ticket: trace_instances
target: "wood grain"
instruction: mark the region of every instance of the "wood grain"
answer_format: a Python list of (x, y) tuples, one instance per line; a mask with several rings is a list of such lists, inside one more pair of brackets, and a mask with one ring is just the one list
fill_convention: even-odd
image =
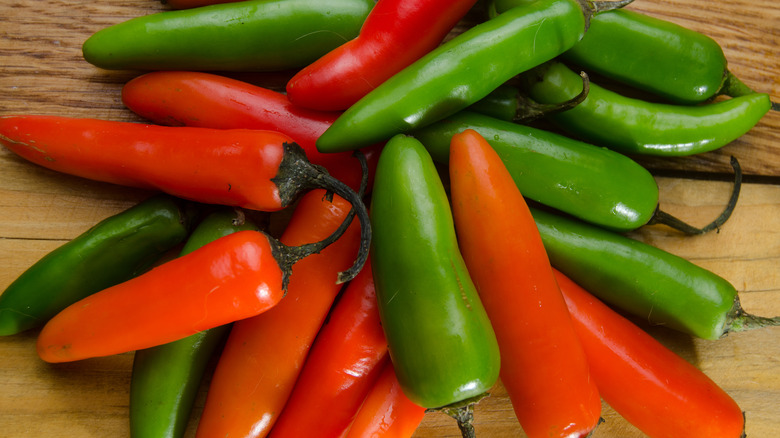
[[(684, 257), (725, 277), (739, 288), (746, 311), (767, 316), (780, 315), (780, 184), (780, 114), (771, 111), (751, 132), (721, 150), (699, 156), (671, 160), (647, 159), (638, 160), (659, 174), (676, 173), (675, 177), (658, 176), (662, 208), (695, 224), (704, 224), (719, 214), (731, 187), (716, 174), (729, 173), (728, 156), (737, 155), (751, 183), (745, 184), (736, 213), (719, 232), (697, 237), (684, 237), (660, 226), (642, 228), (632, 236)], [(95, 31), (133, 17), (166, 9), (156, 0), (105, 0), (98, 2), (77, 2), (73, 0), (0, 1), (0, 114), (49, 114), (126, 121), (141, 121), (121, 105), (121, 85), (140, 72), (104, 71), (87, 64), (81, 56), (81, 43)], [(132, 353), (53, 366), (39, 361), (34, 348), (36, 331), (0, 339), (0, 436), (14, 438), (50, 436), (89, 437), (129, 437), (127, 414)], [(0, 153), (0, 285), (2, 289), (39, 258), (101, 220), (140, 201), (150, 193), (64, 176), (29, 164), (3, 149)], [(732, 71), (755, 90), (769, 93), (774, 101), (780, 101), (780, 4), (775, 0), (712, 2), (705, 0), (638, 0), (628, 7), (681, 24), (709, 35), (723, 46)], [(780, 404), (780, 327), (734, 334), (717, 341), (701, 341), (659, 327), (646, 327), (655, 337), (708, 374), (734, 398), (746, 412), (749, 438), (771, 438), (780, 430), (780, 419), (777, 408)], [(476, 428), (480, 437), (524, 437), (501, 384), (476, 409)], [(593, 437), (635, 438), (643, 435), (605, 405), (604, 421)], [(458, 437), (454, 423), (442, 414), (428, 414), (415, 437)], [(280, 91), (290, 73), (242, 75), (243, 79)], [(206, 396), (203, 386), (187, 436), (194, 436), (194, 426)], [(681, 177), (689, 172), (706, 178), (693, 180)], [(473, 21), (465, 20), (455, 33), (464, 29)]]

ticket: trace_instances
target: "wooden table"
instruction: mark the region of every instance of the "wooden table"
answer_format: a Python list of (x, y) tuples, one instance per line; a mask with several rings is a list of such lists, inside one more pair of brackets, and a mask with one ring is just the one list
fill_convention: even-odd
[[(746, 173), (741, 199), (731, 220), (717, 233), (686, 238), (661, 227), (646, 227), (631, 235), (688, 259), (725, 277), (739, 289), (746, 311), (770, 317), (780, 313), (780, 113), (770, 112), (751, 132), (719, 151), (693, 157), (670, 160), (652, 159), (639, 160), (658, 176), (662, 208), (694, 224), (705, 224), (718, 214), (730, 192), (728, 157), (735, 154)], [(101, 71), (81, 58), (81, 43), (95, 31), (133, 17), (166, 9), (156, 0), (107, 0), (83, 3), (72, 0), (5, 0), (0, 3), (0, 114), (46, 114), (128, 121), (140, 121), (120, 103), (121, 85), (138, 73)], [(128, 437), (128, 391), (133, 353), (53, 366), (38, 360), (34, 346), (36, 331), (13, 336), (0, 338), (0, 436), (12, 438), (52, 436), (87, 437)], [(62, 175), (31, 165), (3, 149), (0, 153), (0, 291), (40, 257), (78, 235), (98, 221), (129, 207), (150, 193), (102, 184)], [(776, 0), (638, 0), (628, 8), (673, 21), (709, 35), (723, 46), (732, 71), (755, 90), (770, 93), (774, 101), (780, 101), (780, 6)], [(656, 327), (647, 330), (720, 384), (746, 411), (749, 438), (775, 437), (780, 430), (780, 327), (734, 334), (717, 341), (703, 341)], [(476, 409), (476, 431), (483, 437), (525, 437), (515, 418), (508, 397), (500, 385)], [(644, 436), (605, 405), (605, 420), (593, 437), (637, 437)], [(453, 421), (441, 414), (429, 414), (415, 435), (419, 437), (459, 437)], [(286, 75), (275, 74), (253, 78), (269, 88), (282, 89)], [(205, 387), (198, 400), (196, 415), (203, 406)]]

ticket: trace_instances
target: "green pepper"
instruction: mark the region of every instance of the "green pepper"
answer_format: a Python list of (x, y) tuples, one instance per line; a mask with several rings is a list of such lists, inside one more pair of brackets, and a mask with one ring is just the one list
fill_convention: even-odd
[(441, 45), (380, 85), (343, 113), (317, 140), (317, 148), (323, 152), (333, 152), (353, 149), (386, 140), (394, 135), (427, 125), (461, 110), (483, 98), (511, 78), (557, 56), (571, 47), (583, 37), (590, 16), (597, 12), (592, 3), (573, 0), (540, 0), (533, 3), (512, 9), (492, 19), (471, 28)]
[[(197, 333), (173, 342), (135, 352), (132, 373), (130, 391), (130, 437), (179, 438), (184, 435), (191, 411), (208, 362), (230, 332), (230, 324)], [(224, 208), (210, 214), (196, 227), (179, 255), (185, 255), (221, 237), (242, 230), (258, 230), (258, 227), (246, 219), (241, 211), (230, 208)]]
[[(763, 93), (754, 93), (708, 104), (693, 106), (673, 105), (646, 101), (621, 95), (591, 82), (587, 98), (574, 108), (547, 116), (567, 132), (593, 144), (608, 147), (621, 153), (663, 156), (685, 156), (715, 150), (733, 141), (751, 129), (772, 108), (769, 96)], [(544, 104), (559, 103), (570, 99), (580, 93), (583, 87), (581, 77), (560, 62), (549, 62), (529, 72), (524, 75), (530, 98)]]
[(499, 353), (495, 335), (457, 245), (452, 215), (446, 193), (432, 159), (420, 142), (411, 137), (397, 135), (387, 143), (381, 154), (377, 165), (370, 213), (373, 232), (371, 260), (381, 321), (387, 338), (391, 358), (404, 393), (415, 403), (426, 408), (439, 408), (483, 394), (497, 381), (500, 365)]
[(735, 96), (749, 94), (754, 92), (728, 71), (726, 58), (720, 45), (710, 37), (670, 22), (628, 10), (619, 10), (599, 15), (592, 20), (587, 35), (571, 49), (562, 54), (562, 59), (586, 70), (663, 97), (671, 102), (681, 104), (696, 104), (704, 102), (720, 94)]
[(521, 192), (528, 198), (578, 217), (588, 222), (617, 231), (628, 231), (646, 224), (653, 218), (658, 206), (659, 192), (655, 179), (647, 170), (629, 158), (616, 152), (577, 141), (557, 134), (467, 111), (462, 111), (441, 121), (410, 133), (425, 145), (435, 161), (447, 165), (449, 158), (449, 143), (452, 136), (466, 129), (472, 129), (478, 132), (488, 141), (504, 162)]
[(357, 36), (363, 23), (375, 2), (368, 0), (255, 0), (221, 4), (198, 8), (168, 11), (137, 17), (101, 30), (92, 35), (83, 45), (83, 57), (95, 66), (107, 69), (245, 71), (276, 71), (302, 67)]
[(189, 233), (195, 210), (191, 204), (182, 202), (175, 198), (163, 195), (152, 197), (127, 210), (103, 220), (84, 233), (46, 255), (19, 276), (0, 296), (0, 335), (10, 335), (41, 326), (67, 306), (91, 294), (134, 277), (147, 269), (165, 253), (183, 241)]
[(583, 287), (607, 303), (654, 324), (663, 325), (705, 339), (718, 339), (727, 333), (765, 325), (778, 325), (778, 319), (763, 318), (747, 314), (741, 308), (735, 287), (725, 279), (685, 259), (629, 237), (538, 209), (531, 210), (552, 265)]

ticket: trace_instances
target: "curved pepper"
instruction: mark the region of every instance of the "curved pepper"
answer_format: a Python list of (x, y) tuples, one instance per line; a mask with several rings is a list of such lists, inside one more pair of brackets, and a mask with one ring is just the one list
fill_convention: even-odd
[(320, 330), (282, 413), (270, 433), (271, 438), (298, 437), (339, 438), (349, 426), (388, 359), (387, 343), (380, 323), (372, 271), (369, 263), (364, 268), (339, 297), (325, 324)]
[[(256, 317), (238, 321), (234, 324), (211, 381), (204, 409), (195, 436), (206, 438), (225, 436), (262, 437), (267, 435), (279, 417), (291, 393), (311, 346), (341, 287), (329, 279), (346, 266), (359, 243), (358, 224), (352, 224), (338, 241), (318, 254), (310, 256), (296, 264), (285, 299), (272, 310)], [(280, 239), (285, 245), (298, 245), (319, 240), (333, 232), (349, 215), (350, 205), (343, 199), (334, 195), (332, 202), (327, 200), (323, 190), (315, 190), (302, 197)]]
[[(692, 106), (671, 105), (645, 101), (620, 95), (590, 82), (588, 95), (582, 103), (569, 110), (549, 115), (550, 119), (556, 122), (566, 131), (596, 145), (608, 147), (621, 153), (666, 156), (686, 156), (714, 150), (724, 146), (749, 131), (772, 108), (769, 96), (763, 93), (754, 93), (704, 105)], [(527, 74), (529, 96), (534, 100), (544, 104), (559, 103), (570, 99), (582, 91), (582, 78), (559, 62), (550, 62)]]
[(672, 437), (744, 438), (744, 415), (737, 403), (721, 388), (701, 371), (665, 347), (651, 336), (598, 300), (557, 270), (556, 277), (588, 359), (592, 375), (604, 400), (629, 422), (653, 438)]
[[(157, 124), (172, 126), (187, 126), (224, 129), (253, 129), (278, 131), (288, 136), (303, 148), (309, 161), (325, 167), (330, 174), (356, 190), (360, 187), (362, 175), (360, 162), (349, 152), (326, 154), (319, 152), (315, 145), (316, 140), (336, 119), (339, 113), (310, 110), (293, 105), (284, 94), (234, 79), (210, 73), (181, 71), (159, 71), (141, 75), (127, 82), (122, 89), (122, 101), (131, 111)], [(369, 165), (369, 188), (372, 183), (374, 169), (379, 153), (379, 145), (361, 149)]]
[(626, 156), (610, 150), (583, 143), (554, 133), (466, 111), (462, 111), (443, 120), (411, 133), (415, 138), (419, 139), (438, 163), (447, 163), (449, 159), (450, 140), (452, 136), (467, 129), (473, 129), (482, 135), (498, 153), (511, 174), (521, 192), (530, 199), (573, 215), (594, 224), (618, 231), (633, 230), (649, 222), (658, 207), (659, 191), (654, 178), (647, 170)]
[(426, 408), (438, 408), (479, 396), (492, 387), (498, 377), (500, 359), (495, 335), (458, 248), (453, 221), (448, 199), (431, 157), (415, 138), (397, 135), (388, 142), (379, 158), (371, 207), (371, 218), (375, 231), (372, 247), (372, 265), (380, 316), (397, 376), (407, 397), (415, 403)]
[(269, 212), (281, 210), (295, 201), (301, 192), (316, 187), (324, 187), (351, 201), (361, 222), (364, 243), (354, 267), (342, 276), (341, 282), (354, 277), (365, 262), (370, 241), (370, 225), (366, 208), (359, 196), (348, 187), (308, 161), (303, 150), (286, 135), (271, 131), (240, 129), (228, 130), (188, 127), (171, 127), (122, 122), (49, 116), (0, 116), (0, 143), (23, 158), (49, 169), (95, 180), (130, 186), (155, 189), (183, 198), (209, 204), (219, 204)]
[[(183, 436), (208, 362), (230, 330), (228, 324), (197, 333), (173, 342), (137, 351), (134, 356), (130, 389), (130, 436), (134, 438), (174, 438)], [(244, 230), (258, 230), (257, 226), (247, 220), (242, 212), (225, 208), (209, 214), (195, 229), (180, 253), (185, 255), (223, 236)]]
[(593, 431), (600, 419), (601, 401), (597, 388), (589, 373), (587, 361), (554, 275), (533, 218), (521, 194), (503, 163), (487, 141), (474, 130), (466, 130), (452, 137), (449, 166), (452, 206), (458, 240), (469, 272), (474, 280), (496, 334), (501, 355), (501, 380), (509, 395), (516, 415), (525, 433), (530, 437), (563, 438), (586, 437)]
[(514, 76), (553, 58), (573, 46), (584, 35), (588, 18), (595, 11), (574, 0), (542, 0), (525, 6), (514, 8), (492, 19), (477, 25), (441, 45), (380, 85), (343, 113), (317, 141), (317, 148), (323, 152), (333, 152), (353, 149), (388, 139), (394, 135), (427, 125), (450, 115), (476, 102)]
[(419, 58), (438, 46), (451, 30), (476, 2), (475, 0), (379, 0), (369, 14), (357, 37), (332, 51), (300, 71), (287, 82), (286, 90), (290, 100), (297, 105), (318, 110), (345, 110), (377, 86)]
[(706, 339), (718, 339), (730, 331), (737, 331), (765, 325), (778, 325), (780, 318), (768, 319), (747, 314), (741, 309), (736, 289), (725, 279), (680, 257), (634, 239), (577, 221), (533, 208), (532, 213), (552, 264), (575, 282), (607, 303), (639, 317), (644, 318), (651, 324), (659, 324)]
[(0, 294), (0, 335), (10, 335), (41, 326), (67, 306), (89, 295), (129, 279), (145, 271), (166, 252), (186, 239), (195, 215), (193, 206), (166, 195), (152, 197), (127, 210), (103, 220), (84, 233), (46, 255), (23, 273)]
[(138, 17), (100, 30), (84, 42), (82, 50), (85, 60), (98, 67), (106, 69), (232, 71), (277, 71), (303, 67), (357, 35), (373, 4), (371, 0), (252, 0), (181, 10), (161, 12)]

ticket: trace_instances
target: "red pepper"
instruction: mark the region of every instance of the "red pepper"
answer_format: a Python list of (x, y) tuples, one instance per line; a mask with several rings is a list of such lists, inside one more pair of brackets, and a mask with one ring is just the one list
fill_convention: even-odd
[(721, 438), (738, 438), (744, 436), (744, 416), (736, 402), (721, 388), (700, 370), (664, 346), (654, 338), (601, 302), (561, 273), (555, 271), (557, 280), (575, 324), (575, 328), (585, 350), (593, 377), (605, 402), (632, 424), (652, 438), (694, 437)]
[(378, 377), (388, 356), (387, 344), (379, 317), (371, 268), (368, 262), (358, 276), (352, 280), (337, 302), (327, 322), (320, 331), (310, 352), (292, 393), (271, 433), (270, 437), (299, 437), (338, 438), (347, 428), (355, 416), (371, 387)]
[(286, 89), (289, 99), (297, 105), (319, 110), (345, 110), (377, 86), (439, 45), (452, 29), (477, 1), (474, 0), (379, 0), (373, 8), (362, 27), (359, 36), (328, 53), (296, 74), (288, 83)]
[[(349, 153), (322, 153), (317, 150), (315, 144), (317, 138), (333, 123), (339, 113), (310, 110), (292, 104), (284, 94), (237, 80), (209, 73), (180, 71), (159, 71), (145, 74), (131, 80), (122, 88), (122, 98), (125, 105), (136, 114), (157, 124), (172, 126), (187, 126), (224, 129), (253, 129), (278, 131), (290, 137), (303, 148), (308, 159), (313, 163), (324, 166), (333, 176), (356, 190), (361, 183), (361, 164)], [(370, 175), (375, 167), (379, 146), (362, 148), (368, 162)]]
[(48, 116), (0, 116), (0, 143), (27, 160), (53, 170), (90, 179), (129, 186), (160, 190), (174, 196), (209, 204), (220, 204), (270, 212), (280, 210), (294, 202), (303, 190), (315, 187), (324, 187), (351, 201), (360, 219), (364, 242), (352, 272), (356, 273), (365, 261), (370, 240), (370, 225), (365, 207), (357, 194), (347, 186), (331, 177), (323, 169), (308, 162), (301, 148), (287, 136), (278, 132), (242, 129), (226, 130), (190, 127), (171, 127), (111, 121)]
[[(212, 379), (206, 402), (197, 431), (196, 436), (206, 438), (227, 436), (246, 437), (266, 436), (278, 418), (291, 392), (311, 346), (340, 288), (330, 278), (346, 266), (359, 243), (357, 224), (352, 224), (345, 234), (336, 242), (318, 254), (310, 256), (296, 264), (286, 296), (274, 309), (256, 317), (238, 321), (234, 324)], [(323, 198), (324, 192), (315, 191), (302, 198), (280, 240), (287, 245), (296, 245), (319, 240), (328, 235), (344, 220), (350, 209), (349, 203), (334, 195), (332, 204)]]
[(379, 438), (383, 437), (394, 438), (408, 438), (412, 436), (422, 421), (426, 412), (425, 408), (415, 404), (405, 396), (397, 379), (392, 363), (388, 361), (384, 367), (382, 373), (366, 398), (349, 429), (342, 437), (347, 438), (362, 438), (366, 437)]
[(585, 437), (598, 425), (601, 407), (599, 393), (589, 373), (586, 357), (557, 284), (534, 220), (518, 188), (498, 155), (481, 135), (471, 129), (452, 136), (449, 165), (454, 219), (463, 256), (495, 331), (501, 355), (501, 379), (511, 399), (515, 413), (528, 437)]

